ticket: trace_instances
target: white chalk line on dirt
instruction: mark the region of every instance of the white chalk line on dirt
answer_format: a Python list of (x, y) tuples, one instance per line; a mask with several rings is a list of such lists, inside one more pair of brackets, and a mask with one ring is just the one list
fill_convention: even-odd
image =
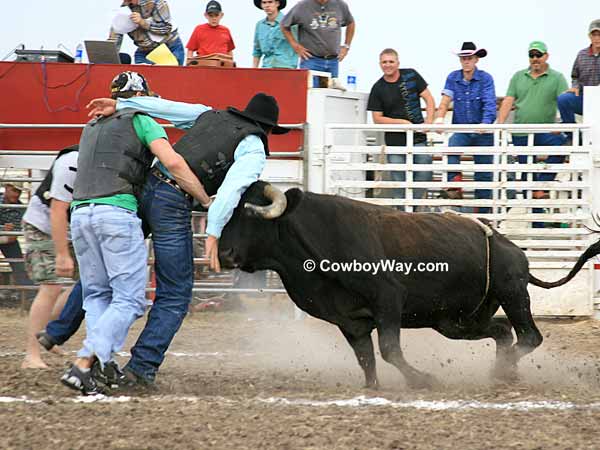
[[(398, 402), (379, 397), (358, 396), (350, 399), (327, 400), (291, 399), (277, 397), (263, 398), (255, 398), (250, 400), (258, 403), (279, 406), (331, 407), (330, 406), (355, 408), (366, 407), (388, 407), (398, 409), (413, 409), (433, 411), (440, 411), (453, 410), (457, 411), (480, 410), (523, 411), (557, 410), (561, 411), (570, 410), (600, 410), (600, 403), (581, 404), (561, 401), (530, 401), (508, 402), (484, 402), (469, 400), (443, 400), (435, 401), (421, 400)], [(35, 404), (46, 403), (50, 401), (62, 403), (126, 403), (131, 401), (140, 402), (209, 402), (214, 401), (225, 404), (235, 404), (243, 402), (220, 397), (174, 396), (158, 396), (140, 397), (95, 395), (97, 396), (82, 396), (70, 398), (46, 399), (31, 399), (26, 396), (16, 397), (0, 397), (0, 404), (12, 403)]]
[[(224, 357), (228, 355), (227, 353), (219, 352), (197, 352), (193, 353), (177, 352), (168, 351), (167, 354), (174, 357), (185, 358), (215, 358)], [(5, 352), (0, 354), (0, 358), (20, 356), (25, 356), (25, 352)], [(117, 355), (123, 357), (129, 357), (132, 355), (127, 352), (118, 352)], [(243, 353), (241, 354), (236, 354), (236, 356), (253, 356), (253, 353)], [(76, 354), (78, 351), (70, 351), (64, 353), (68, 354)]]
[(421, 400), (402, 402), (397, 402), (379, 397), (371, 397), (359, 396), (354, 398), (345, 400), (335, 400), (321, 401), (301, 399), (289, 399), (273, 397), (265, 399), (258, 399), (259, 401), (270, 404), (289, 406), (302, 406), (325, 407), (331, 406), (348, 407), (381, 406), (396, 408), (407, 408), (436, 411), (451, 410), (469, 410), (473, 409), (496, 410), (515, 410), (520, 411), (543, 410), (596, 409), (600, 409), (600, 403), (580, 404), (558, 401), (542, 401), (498, 402), (483, 402), (467, 400), (447, 400), (433, 401)]

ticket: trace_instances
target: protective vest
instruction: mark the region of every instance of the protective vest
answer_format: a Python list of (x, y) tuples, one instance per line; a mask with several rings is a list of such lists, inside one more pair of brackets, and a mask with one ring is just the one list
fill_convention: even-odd
[(79, 144), (78, 173), (74, 190), (74, 200), (85, 200), (121, 194), (131, 194), (136, 195), (140, 192), (149, 170), (153, 157), (152, 153), (143, 145), (138, 137), (133, 125), (133, 119), (135, 115), (145, 113), (127, 108), (110, 116), (92, 120), (84, 128)]
[(262, 127), (255, 122), (225, 110), (210, 110), (200, 115), (196, 122), (174, 146), (175, 151), (183, 157), (191, 169), (202, 183), (209, 196), (215, 195), (222, 183), (228, 170), (234, 162), (234, 153), (239, 143), (246, 137), (250, 135), (258, 135), (264, 143), (265, 154), (269, 154), (267, 136)]
[[(78, 151), (79, 147), (78, 145), (74, 145), (61, 150), (53, 162), (46, 176), (39, 186), (34, 195), (36, 195), (46, 206), (50, 206), (50, 192), (52, 184), (53, 178), (53, 169), (56, 162), (59, 159), (63, 156), (74, 151)], [(68, 192), (73, 193), (73, 186), (66, 185), (65, 183), (64, 187)], [(77, 172), (77, 167), (68, 166), (70, 171)]]

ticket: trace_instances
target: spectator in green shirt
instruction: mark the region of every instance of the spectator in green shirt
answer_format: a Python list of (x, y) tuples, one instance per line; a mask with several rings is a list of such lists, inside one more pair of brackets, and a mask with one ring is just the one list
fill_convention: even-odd
[[(548, 50), (546, 44), (540, 41), (535, 41), (530, 43), (528, 50), (529, 68), (519, 71), (512, 76), (506, 96), (500, 107), (497, 123), (505, 123), (514, 104), (516, 109), (514, 124), (536, 124), (555, 123), (557, 116), (557, 97), (568, 88), (565, 77), (559, 72), (551, 69), (547, 62), (549, 58)], [(564, 144), (566, 139), (563, 133), (537, 133), (534, 137), (534, 146), (559, 146)], [(564, 163), (565, 155), (536, 155), (532, 162), (544, 162), (548, 164), (557, 164)], [(533, 181), (551, 181), (555, 179), (556, 173), (536, 173), (533, 177)], [(514, 146), (528, 146), (528, 136), (515, 134), (512, 139)], [(539, 190), (532, 193), (533, 198), (547, 198), (547, 192)], [(518, 158), (519, 164), (527, 164), (527, 156), (519, 154)], [(534, 222), (533, 226), (537, 228), (543, 228), (543, 223)], [(527, 173), (523, 172), (521, 176), (522, 181), (527, 181)], [(533, 213), (544, 212), (539, 208), (533, 208)], [(515, 174), (509, 174), (513, 178)]]

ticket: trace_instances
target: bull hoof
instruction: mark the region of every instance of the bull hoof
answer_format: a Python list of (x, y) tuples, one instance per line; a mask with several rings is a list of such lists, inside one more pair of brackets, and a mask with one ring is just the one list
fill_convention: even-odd
[(508, 383), (513, 384), (519, 381), (519, 375), (516, 366), (506, 366), (496, 366), (492, 372), (492, 378), (501, 383)]
[(375, 390), (379, 390), (379, 383), (377, 380), (373, 380), (375, 381), (366, 382), (364, 386), (365, 389)]
[(407, 380), (408, 386), (412, 389), (426, 389), (430, 390), (434, 388), (439, 385), (439, 382), (434, 376), (424, 373), (417, 376), (411, 378)]

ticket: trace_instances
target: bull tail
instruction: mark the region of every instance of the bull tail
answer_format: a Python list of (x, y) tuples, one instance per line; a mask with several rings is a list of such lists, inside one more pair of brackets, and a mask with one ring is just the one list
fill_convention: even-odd
[(554, 282), (546, 282), (538, 279), (530, 273), (529, 276), (529, 283), (542, 288), (549, 289), (564, 285), (572, 279), (580, 270), (587, 261), (600, 253), (600, 240), (593, 244), (585, 250), (583, 254), (579, 257), (575, 265), (572, 269), (566, 276), (559, 280)]

